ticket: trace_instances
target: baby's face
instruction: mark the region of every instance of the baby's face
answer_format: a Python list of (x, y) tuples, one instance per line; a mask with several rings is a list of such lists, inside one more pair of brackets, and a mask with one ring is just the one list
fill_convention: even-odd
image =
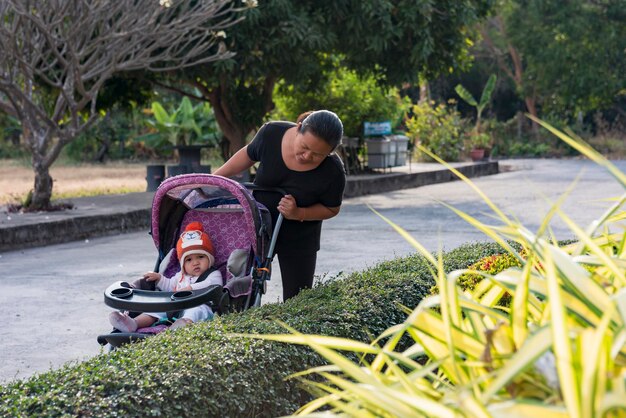
[(184, 268), (185, 273), (192, 276), (198, 276), (210, 268), (209, 258), (203, 254), (192, 254), (185, 257), (183, 269)]

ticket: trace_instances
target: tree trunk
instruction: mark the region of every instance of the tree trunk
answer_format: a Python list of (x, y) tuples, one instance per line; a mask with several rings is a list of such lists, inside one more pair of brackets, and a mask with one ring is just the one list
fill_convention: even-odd
[(417, 103), (421, 104), (430, 102), (431, 97), (430, 93), (430, 89), (428, 81), (425, 80), (421, 80), (419, 84), (419, 102)]
[[(262, 119), (273, 107), (272, 95), (276, 78), (268, 76), (263, 82), (259, 93), (262, 97), (261, 104), (253, 108), (236, 103), (239, 98), (231, 89), (232, 80), (222, 80), (218, 86), (210, 89), (199, 83), (194, 84), (211, 104), (218, 124), (223, 135), (221, 145), (222, 156), (225, 161), (246, 145), (246, 139), (249, 133), (258, 126)], [(239, 108), (246, 108), (249, 114), (243, 115)]]
[(25, 141), (30, 150), (32, 157), (31, 162), (35, 175), (34, 187), (31, 200), (25, 205), (27, 210), (48, 210), (51, 206), (50, 204), (53, 186), (53, 180), (49, 172), (52, 163), (56, 160), (67, 140), (62, 140), (54, 136), (55, 132), (38, 127), (29, 127), (24, 124), (23, 129)]
[[(505, 40), (508, 54), (511, 61), (511, 66), (503, 58), (504, 52), (498, 48), (490, 36), (485, 24), (479, 28), (485, 43), (496, 59), (496, 62), (499, 68), (512, 79), (515, 84), (517, 91), (524, 95), (523, 98), (528, 112), (533, 116), (538, 118), (535, 95), (530, 95), (525, 91), (524, 68), (521, 55), (517, 49), (511, 42), (508, 36), (502, 16), (497, 16), (490, 21), (494, 27), (498, 30)], [(536, 133), (538, 130), (538, 125), (533, 121), (530, 128)]]
[(35, 168), (35, 176), (34, 189), (32, 195), (32, 199), (27, 206), (29, 210), (44, 210), (49, 209), (53, 185), (53, 180), (49, 172), (49, 168), (40, 165)]
[(254, 127), (250, 126), (251, 127), (246, 126), (235, 118), (229, 117), (223, 106), (224, 104), (220, 98), (213, 99), (214, 94), (211, 94), (211, 98), (210, 102), (215, 114), (217, 122), (223, 134), (223, 137), (220, 145), (221, 147), (222, 157), (225, 161), (246, 145), (246, 138), (248, 134)]
[[(538, 116), (536, 106), (536, 101), (535, 97), (528, 96), (523, 100), (525, 100), (525, 104), (528, 111), (532, 116), (538, 119)], [(534, 134), (537, 134), (539, 130), (539, 126), (536, 122), (532, 121), (531, 126), (531, 128)]]
[(225, 161), (246, 145), (245, 140), (248, 133), (254, 127), (246, 127), (238, 120), (236, 115), (230, 111), (231, 107), (225, 96), (223, 87), (219, 86), (211, 90), (203, 90), (203, 94), (209, 101), (213, 109), (215, 116), (217, 122), (223, 135), (220, 145), (221, 149), (222, 157)]

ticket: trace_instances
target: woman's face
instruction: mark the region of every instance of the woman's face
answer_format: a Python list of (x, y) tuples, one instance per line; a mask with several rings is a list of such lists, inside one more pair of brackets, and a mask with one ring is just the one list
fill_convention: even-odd
[(297, 131), (294, 142), (294, 149), (295, 157), (298, 163), (306, 165), (320, 164), (332, 151), (332, 147), (327, 142), (308, 131), (304, 133), (298, 132)]

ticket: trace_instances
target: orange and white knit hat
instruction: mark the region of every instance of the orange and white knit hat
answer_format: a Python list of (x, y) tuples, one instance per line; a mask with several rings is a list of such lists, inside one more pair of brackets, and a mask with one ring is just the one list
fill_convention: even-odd
[(203, 254), (207, 256), (211, 267), (214, 263), (214, 248), (212, 242), (209, 237), (204, 231), (202, 224), (199, 222), (191, 222), (185, 229), (181, 235), (177, 243), (176, 250), (182, 267), (186, 256), (193, 254)]

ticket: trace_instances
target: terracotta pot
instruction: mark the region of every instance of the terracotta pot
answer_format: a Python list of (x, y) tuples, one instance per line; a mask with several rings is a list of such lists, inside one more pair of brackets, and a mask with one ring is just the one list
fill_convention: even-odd
[(483, 160), (485, 156), (485, 150), (483, 149), (472, 149), (470, 152), (470, 156), (471, 158), (474, 162)]

